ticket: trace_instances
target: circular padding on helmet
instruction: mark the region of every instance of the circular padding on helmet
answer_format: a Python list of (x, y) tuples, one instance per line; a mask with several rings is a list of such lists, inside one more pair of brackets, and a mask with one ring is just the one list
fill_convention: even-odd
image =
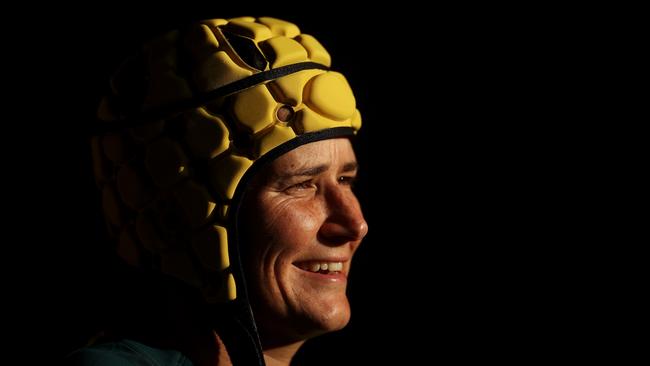
[(357, 110), (355, 110), (354, 114), (351, 121), (351, 125), (354, 130), (357, 131), (361, 128), (362, 124), (362, 120), (360, 112)]
[(173, 31), (155, 39), (145, 46), (144, 53), (149, 72), (156, 77), (150, 77), (145, 79), (148, 84), (146, 89), (147, 93), (143, 103), (143, 108), (157, 107), (176, 100), (179, 98), (192, 98), (192, 91), (186, 79), (181, 76), (177, 73), (178, 67), (178, 53), (175, 46), (178, 44), (179, 36), (179, 31)]
[(186, 181), (179, 186), (173, 193), (178, 206), (182, 208), (182, 210), (190, 226), (195, 229), (204, 224), (210, 219), (217, 205), (212, 197), (211, 197), (206, 188), (192, 181)]
[(121, 134), (112, 133), (103, 137), (102, 141), (102, 145), (105, 156), (109, 159), (114, 163), (119, 164), (125, 162), (128, 158), (132, 156), (133, 152), (133, 148), (127, 139)]
[(230, 19), (230, 21), (223, 28), (228, 31), (251, 39), (257, 42), (263, 41), (271, 38), (273, 34), (270, 29), (262, 24), (255, 23), (255, 19), (251, 17), (247, 17), (247, 19), (237, 18)]
[(139, 143), (146, 143), (151, 141), (158, 137), (163, 133), (165, 126), (165, 120), (158, 120), (145, 124), (136, 126), (129, 128), (129, 133), (133, 140)]
[(187, 30), (184, 44), (190, 53), (193, 59), (198, 60), (202, 59), (214, 53), (218, 52), (220, 43), (213, 32), (207, 24), (194, 24)]
[(194, 81), (200, 91), (205, 92), (213, 90), (219, 87), (244, 78), (252, 75), (253, 72), (236, 64), (225, 51), (219, 51), (214, 54), (207, 57), (199, 64), (194, 73)]
[(306, 103), (310, 108), (326, 117), (339, 121), (343, 121), (352, 117), (355, 110), (356, 102), (351, 89), (345, 78), (340, 73), (334, 72), (327, 72), (311, 79), (307, 85), (306, 92)]
[(203, 108), (198, 108), (197, 110), (187, 113), (186, 136), (186, 142), (191, 152), (195, 157), (202, 158), (214, 158), (225, 151), (229, 147), (230, 141), (229, 132), (223, 119), (218, 116), (212, 115)]
[(153, 187), (149, 184), (145, 174), (141, 169), (137, 169), (131, 165), (125, 165), (119, 169), (116, 179), (118, 192), (127, 206), (135, 210), (138, 210), (142, 208), (153, 199), (154, 195)]
[(162, 253), (160, 257), (160, 265), (161, 271), (186, 282), (195, 287), (200, 288), (203, 286), (200, 273), (196, 270), (190, 257), (186, 250), (182, 249), (177, 249)]
[(279, 36), (268, 40), (259, 45), (266, 51), (266, 55), (268, 59), (272, 60), (272, 68), (276, 68), (296, 63), (309, 61), (308, 54), (304, 47), (298, 42), (287, 37)]
[(271, 150), (276, 147), (282, 144), (291, 140), (297, 136), (295, 132), (290, 127), (281, 125), (282, 124), (276, 124), (267, 131), (263, 136), (259, 137), (256, 141), (255, 156), (258, 157), (264, 155)]
[(229, 270), (224, 271), (216, 271), (209, 273), (208, 277), (211, 278), (207, 285), (202, 289), (205, 299), (209, 302), (214, 302), (221, 303), (234, 300), (237, 296), (237, 290), (234, 278), (232, 274)]
[(298, 72), (273, 81), (269, 84), (269, 88), (273, 93), (278, 102), (291, 105), (295, 107), (303, 103), (303, 95), (305, 87), (309, 81), (315, 76), (326, 72), (322, 70), (305, 70)]
[(300, 30), (295, 24), (282, 20), (274, 18), (268, 17), (262, 17), (258, 18), (259, 23), (266, 25), (270, 29), (274, 36), (282, 36), (290, 38), (294, 38), (300, 34)]
[[(270, 92), (265, 85), (259, 85), (241, 92), (233, 96), (234, 99), (233, 110), (235, 116), (240, 125), (245, 128), (248, 133), (254, 134), (268, 127), (274, 120), (274, 113), (278, 104), (274, 99)], [(255, 109), (250, 107), (255, 105)]]
[(166, 247), (163, 236), (158, 227), (156, 221), (156, 213), (152, 208), (147, 208), (138, 214), (135, 224), (135, 228), (137, 236), (145, 249), (152, 253), (157, 253), (164, 250)]
[(293, 126), (297, 134), (301, 134), (305, 133), (314, 132), (329, 128), (338, 127), (350, 127), (350, 123), (346, 121), (333, 121), (312, 110), (307, 107), (305, 107), (298, 112)]
[(133, 266), (138, 266), (140, 263), (140, 253), (137, 242), (137, 237), (133, 226), (132, 224), (123, 229), (119, 236), (116, 250), (119, 256), (127, 263)]
[(222, 158), (218, 158), (212, 161), (209, 168), (211, 185), (215, 191), (219, 194), (222, 201), (226, 202), (231, 200), (234, 194), (236, 188), (244, 174), (253, 163), (250, 159), (242, 156), (233, 155), (229, 155)]
[(124, 224), (125, 218), (125, 209), (120, 198), (119, 199), (118, 193), (112, 184), (105, 184), (102, 190), (102, 206), (105, 216), (109, 223), (113, 225), (118, 227)]
[(302, 34), (294, 38), (306, 49), (309, 59), (314, 62), (327, 66), (331, 66), (331, 57), (327, 51), (320, 43), (317, 39), (312, 36), (307, 34)]
[(97, 136), (91, 137), (91, 153), (93, 164), (93, 172), (95, 180), (97, 187), (101, 189), (112, 177), (112, 164), (108, 161), (104, 154), (103, 149), (101, 145), (101, 138)]
[(168, 188), (175, 184), (182, 178), (188, 175), (188, 160), (183, 151), (177, 143), (168, 138), (163, 138), (150, 144), (147, 150), (145, 160), (145, 165), (155, 184), (161, 188)]
[(228, 245), (226, 228), (219, 225), (212, 225), (196, 233), (192, 238), (191, 243), (193, 249), (205, 269), (209, 270), (224, 270), (230, 266), (230, 262), (228, 252)]

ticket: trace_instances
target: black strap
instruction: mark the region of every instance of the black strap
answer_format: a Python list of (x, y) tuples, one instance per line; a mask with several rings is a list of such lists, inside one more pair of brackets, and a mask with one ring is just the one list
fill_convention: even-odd
[(328, 66), (313, 62), (302, 62), (281, 67), (261, 72), (233, 82), (208, 92), (197, 95), (192, 98), (180, 100), (166, 105), (146, 110), (134, 116), (127, 117), (116, 121), (106, 121), (98, 120), (93, 127), (93, 134), (102, 134), (107, 132), (116, 131), (128, 127), (132, 127), (151, 123), (179, 112), (203, 105), (212, 100), (225, 96), (236, 93), (268, 81), (274, 80), (284, 76), (305, 70), (314, 69), (328, 70)]

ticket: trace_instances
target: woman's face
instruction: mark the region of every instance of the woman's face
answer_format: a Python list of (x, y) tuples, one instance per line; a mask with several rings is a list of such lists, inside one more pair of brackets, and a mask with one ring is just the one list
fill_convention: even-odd
[(357, 162), (350, 142), (346, 137), (319, 141), (303, 145), (277, 158), (257, 176), (245, 198), (241, 217), (243, 245), (247, 245), (245, 263), (252, 307), (264, 343), (302, 340), (327, 332), (343, 328), (349, 321), (350, 309), (346, 294), (346, 286), (352, 257), (367, 232), (368, 228), (357, 199), (351, 188), (357, 173)]

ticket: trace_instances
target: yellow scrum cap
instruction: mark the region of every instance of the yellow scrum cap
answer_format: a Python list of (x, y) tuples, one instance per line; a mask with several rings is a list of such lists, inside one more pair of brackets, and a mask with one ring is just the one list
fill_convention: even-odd
[(102, 194), (102, 204), (109, 232), (116, 239), (118, 254), (130, 264), (156, 269), (201, 290), (209, 303), (230, 302), (245, 295), (234, 226), (242, 182), (260, 165), (302, 144), (321, 139), (355, 134), (362, 124), (352, 92), (344, 76), (329, 69), (331, 62), (329, 53), (314, 37), (301, 33), (296, 25), (279, 19), (243, 17), (231, 19), (214, 19), (198, 22), (184, 29), (170, 32), (151, 41), (135, 56), (125, 62), (111, 80), (109, 93), (102, 101), (98, 113), (97, 134), (91, 139), (95, 177)]

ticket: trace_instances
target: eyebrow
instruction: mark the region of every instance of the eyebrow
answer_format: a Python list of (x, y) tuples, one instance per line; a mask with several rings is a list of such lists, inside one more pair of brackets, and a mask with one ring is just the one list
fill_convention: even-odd
[(345, 164), (344, 165), (342, 171), (343, 172), (349, 172), (358, 170), (358, 164), (355, 160), (355, 162), (349, 162)]
[[(290, 172), (285, 174), (280, 174), (279, 177), (284, 179), (297, 176), (315, 176), (329, 169), (330, 166), (326, 164), (321, 164), (323, 165), (319, 165), (298, 170), (294, 172)], [(343, 165), (342, 172), (349, 172), (358, 170), (358, 162), (348, 162)]]

